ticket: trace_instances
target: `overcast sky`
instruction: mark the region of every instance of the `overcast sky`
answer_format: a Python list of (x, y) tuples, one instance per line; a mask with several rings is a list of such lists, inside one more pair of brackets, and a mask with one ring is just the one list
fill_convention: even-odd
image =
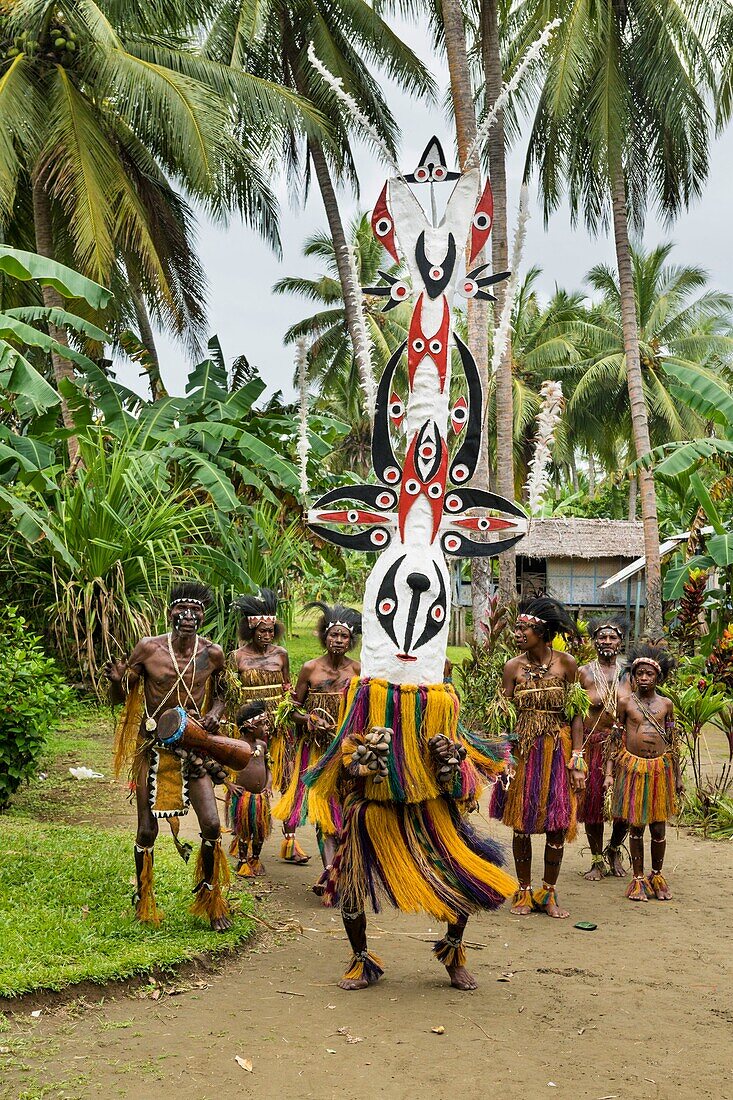
[[(270, 390), (283, 389), (287, 397), (292, 395), (293, 349), (283, 344), (283, 334), (292, 323), (314, 311), (311, 302), (271, 293), (272, 284), (287, 274), (309, 277), (320, 273), (320, 265), (301, 256), (302, 243), (313, 231), (327, 229), (325, 212), (315, 183), (305, 209), (293, 210), (286, 180), (273, 182), (281, 207), (282, 260), (278, 260), (254, 232), (235, 222), (224, 230), (200, 220), (199, 248), (209, 285), (210, 331), (218, 335), (228, 362), (243, 352), (259, 369)], [(733, 127), (712, 145), (711, 169), (704, 196), (670, 228), (649, 217), (644, 240), (646, 247), (671, 239), (675, 244), (672, 262), (702, 265), (709, 273), (712, 288), (733, 292), (731, 261), (733, 253), (733, 223), (730, 198), (733, 163)], [(582, 288), (584, 275), (593, 264), (603, 261), (613, 263), (613, 244), (609, 238), (590, 238), (581, 227), (573, 231), (566, 208), (557, 212), (545, 231), (535, 183), (531, 187), (531, 216), (522, 266), (542, 267), (541, 290), (550, 294), (556, 283), (569, 289)], [(403, 135), (399, 162), (404, 171), (411, 170), (432, 134), (437, 134), (452, 161), (453, 127), (435, 104), (417, 102), (394, 90), (386, 93)], [(357, 145), (356, 154), (361, 186), (359, 199), (346, 189), (340, 192), (342, 216), (348, 224), (357, 212), (372, 209), (387, 173), (369, 149)], [(427, 64), (440, 88), (439, 103), (448, 84), (447, 68), (431, 49), (425, 29), (395, 21), (398, 30)], [(163, 378), (171, 394), (183, 393), (190, 362), (178, 347), (160, 335), (159, 342)], [(516, 209), (525, 151), (521, 143), (509, 154), (509, 209)], [(142, 388), (135, 366), (121, 363), (117, 372), (119, 380), (137, 389)]]

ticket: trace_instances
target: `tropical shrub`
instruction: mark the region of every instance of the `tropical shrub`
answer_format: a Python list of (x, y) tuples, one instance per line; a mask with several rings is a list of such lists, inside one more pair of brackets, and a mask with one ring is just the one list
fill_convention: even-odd
[(54, 661), (45, 654), (40, 639), (29, 630), (26, 621), (13, 606), (0, 607), (0, 776), (0, 811), (5, 810), (17, 788), (34, 775), (48, 733), (58, 719), (68, 712), (73, 702), (73, 693), (64, 683)]

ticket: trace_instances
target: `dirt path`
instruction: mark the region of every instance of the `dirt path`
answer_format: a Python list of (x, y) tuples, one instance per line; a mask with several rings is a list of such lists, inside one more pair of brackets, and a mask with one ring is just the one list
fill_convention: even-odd
[[(266, 1093), (295, 1100), (380, 1097), (434, 1100), (455, 1096), (515, 1100), (532, 1095), (582, 1100), (733, 1096), (733, 1017), (730, 916), (733, 893), (733, 844), (706, 842), (671, 830), (667, 867), (676, 900), (642, 905), (626, 901), (619, 881), (586, 884), (577, 873), (585, 859), (578, 843), (569, 850), (561, 879), (561, 898), (571, 910), (572, 920), (557, 923), (542, 915), (513, 919), (507, 911), (469, 923), (469, 939), (483, 946), (469, 952), (469, 965), (481, 983), (476, 994), (460, 994), (446, 986), (443, 970), (429, 956), (436, 928), (429, 919), (385, 913), (372, 920), (370, 945), (385, 961), (386, 979), (363, 993), (344, 993), (334, 986), (349, 953), (337, 914), (319, 908), (308, 888), (315, 870), (278, 864), (274, 836), (265, 849), (270, 880), (253, 888), (266, 897), (269, 921), (298, 920), (304, 933), (264, 934), (252, 947), (218, 969), (171, 985), (184, 991), (174, 996), (115, 990), (100, 1004), (73, 1003), (32, 1018), (27, 1007), (9, 1022), (12, 1034), (27, 1038), (22, 1057), (26, 1069), (6, 1068), (0, 1095), (15, 1100), (134, 1097), (138, 1100), (206, 1100)], [(573, 929), (573, 920), (597, 921), (595, 933)], [(235, 1062), (235, 1055), (252, 1063), (251, 1074)], [(317, 853), (313, 835), (304, 835), (309, 851)]]

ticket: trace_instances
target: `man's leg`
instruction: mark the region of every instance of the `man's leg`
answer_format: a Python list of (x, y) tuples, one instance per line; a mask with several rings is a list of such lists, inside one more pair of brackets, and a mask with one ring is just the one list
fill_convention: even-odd
[(648, 885), (644, 877), (644, 851), (643, 844), (644, 826), (631, 826), (629, 834), (629, 847), (631, 856), (633, 877), (626, 894), (630, 900), (647, 902), (648, 898)]
[(519, 882), (519, 888), (512, 900), (511, 913), (515, 915), (529, 915), (534, 909), (531, 886), (531, 866), (532, 856), (531, 835), (514, 831), (512, 845), (517, 878)]
[(202, 916), (209, 920), (212, 930), (222, 933), (231, 927), (228, 904), (220, 888), (229, 882), (229, 868), (221, 846), (221, 830), (217, 805), (212, 782), (208, 775), (189, 780), (189, 797), (199, 823), (202, 842), (196, 872), (195, 900), (192, 909), (194, 915)]
[(346, 909), (342, 906), (341, 913), (345, 930), (353, 952), (349, 967), (338, 984), (340, 988), (349, 991), (363, 989), (379, 980), (383, 973), (381, 960), (368, 952), (366, 930), (367, 924), (364, 910)]
[(569, 912), (558, 906), (556, 887), (564, 852), (565, 833), (561, 830), (547, 831), (544, 858), (544, 872), (542, 889), (535, 892), (534, 897), (535, 904), (553, 918), (563, 919), (569, 916)]
[(620, 819), (614, 819), (610, 841), (604, 852), (604, 856), (607, 860), (610, 874), (616, 877), (625, 877), (628, 870), (624, 867), (621, 856), (621, 851), (628, 833), (628, 823)]
[(468, 917), (462, 916), (457, 922), (448, 924), (445, 937), (436, 943), (433, 950), (436, 958), (445, 965), (451, 980), (451, 986), (462, 991), (471, 991), (477, 988), (478, 984), (472, 975), (466, 969), (466, 955), (463, 943), (463, 936)]
[(338, 839), (335, 835), (324, 834), (320, 826), (316, 826), (316, 831), (317, 841), (324, 869), (317, 881), (313, 885), (312, 890), (317, 896), (321, 897), (325, 894), (327, 884), (337, 847)]
[(650, 888), (658, 900), (670, 900), (672, 895), (662, 871), (666, 849), (666, 821), (650, 823), (651, 845), (651, 862), (652, 868), (648, 880)]
[(583, 875), (587, 881), (600, 881), (605, 875), (605, 862), (603, 854), (603, 824), (594, 824), (586, 823), (585, 828), (586, 834), (591, 852), (591, 868)]
[(156, 906), (154, 894), (154, 844), (158, 834), (158, 823), (150, 808), (147, 769), (147, 765), (142, 763), (136, 782), (137, 832), (134, 848), (134, 857), (136, 873), (136, 888), (133, 898), (137, 919), (144, 923), (159, 924), (164, 914)]

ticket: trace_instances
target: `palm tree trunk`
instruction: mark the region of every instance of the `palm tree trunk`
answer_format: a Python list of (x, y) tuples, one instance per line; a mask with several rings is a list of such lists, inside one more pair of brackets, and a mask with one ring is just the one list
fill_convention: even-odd
[(130, 274), (130, 267), (128, 264), (128, 274), (130, 278), (130, 290), (136, 317), (140, 339), (147, 352), (147, 360), (142, 364), (147, 374), (153, 402), (168, 396), (166, 388), (162, 380), (158, 355), (151, 323), (142, 291), (136, 278)]
[(592, 450), (590, 448), (587, 452), (588, 468), (588, 490), (590, 499), (595, 498), (596, 492), (596, 475), (595, 458)]
[[(459, 163), (462, 170), (466, 170), (468, 152), (476, 137), (476, 115), (468, 59), (463, 11), (460, 0), (441, 0), (445, 39), (455, 120)], [(488, 325), (489, 315), (486, 303), (474, 299), (469, 301), (467, 309), (468, 335), (468, 346), (475, 360), (484, 395), (488, 395), (489, 369), (488, 342)], [(487, 616), (492, 584), (492, 567), (490, 558), (475, 558), (471, 564), (473, 627), (475, 636), (479, 636), (480, 624)], [(488, 447), (488, 411), (485, 406), (481, 438), (481, 451), (473, 483), (481, 488), (487, 488), (489, 464)], [(476, 267), (484, 262), (483, 252), (475, 260)]]
[[(34, 225), (37, 253), (49, 259), (55, 259), (54, 255), (50, 201), (41, 172), (37, 172), (33, 174), (32, 193)], [(77, 465), (79, 449), (74, 421), (65, 398), (60, 393), (62, 419), (66, 429), (72, 433), (68, 436), (67, 445), (71, 467)], [(74, 378), (74, 370), (71, 361), (52, 351), (51, 358), (57, 390), (62, 380)], [(44, 305), (48, 308), (64, 308), (63, 298), (55, 288), (48, 286), (41, 286)], [(62, 345), (68, 346), (68, 339), (65, 329), (49, 323), (48, 328), (50, 337)]]
[(636, 519), (637, 505), (638, 482), (636, 477), (631, 477), (629, 484), (628, 509), (628, 519), (633, 522)]
[[(315, 139), (310, 139), (308, 146), (322, 198), (333, 243), (338, 273), (343, 293), (345, 317), (362, 385), (372, 378), (371, 355), (366, 336), (364, 320), (360, 304), (360, 289), (356, 281), (356, 274), (339, 209), (337, 197), (326, 158), (321, 143)], [(374, 412), (373, 408), (367, 408), (367, 415), (372, 418)]]
[(571, 477), (571, 482), (574, 493), (578, 493), (580, 488), (577, 468), (574, 451), (571, 449), (569, 459), (569, 469)]
[[(514, 495), (512, 350), (510, 341), (498, 369), (495, 384), (496, 421), (496, 486), (500, 495), (513, 501)], [(492, 266), (494, 271), (507, 270), (509, 265), (507, 188), (505, 155), (506, 151), (503, 112), (499, 112), (488, 137), (488, 149), (491, 181), (494, 200), (494, 221), (491, 234)], [(493, 105), (501, 91), (503, 77), (500, 50), (498, 0), (481, 0), (481, 41), (486, 107)], [(507, 604), (516, 600), (516, 551), (512, 549), (499, 556), (499, 591), (501, 602)], [(500, 316), (504, 306), (506, 294), (506, 283), (501, 283), (493, 289), (497, 299), (495, 315)]]
[[(634, 443), (637, 459), (650, 452), (651, 447), (641, 368), (635, 295), (628, 228), (627, 194), (621, 161), (611, 165), (611, 182), (614, 234), (619, 280), (622, 322), (626, 361), (626, 369)], [(658, 517), (654, 479), (651, 470), (641, 469), (638, 474), (644, 532), (646, 567), (646, 633), (655, 640), (663, 634), (663, 625)]]

